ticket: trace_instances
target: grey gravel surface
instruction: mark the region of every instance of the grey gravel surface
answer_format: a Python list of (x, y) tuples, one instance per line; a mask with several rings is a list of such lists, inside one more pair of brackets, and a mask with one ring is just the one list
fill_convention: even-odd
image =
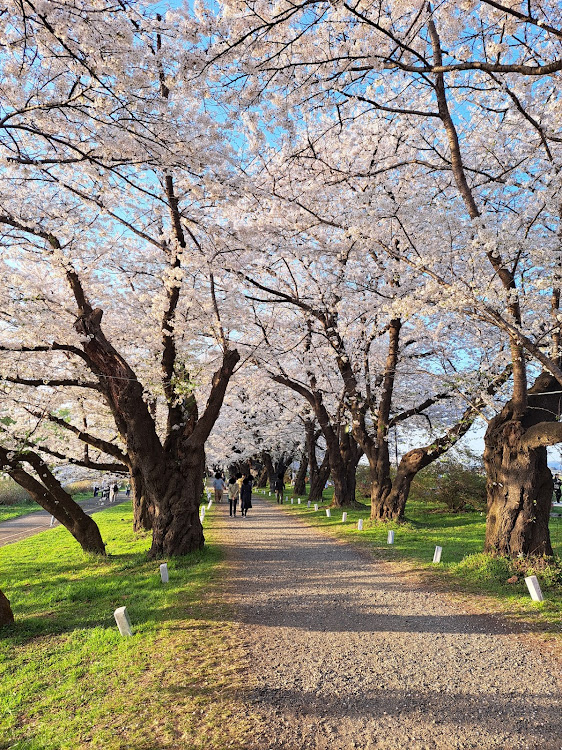
[(350, 546), (333, 540), (259, 497), (247, 518), (229, 518), (227, 505), (215, 506), (216, 522), (230, 565), (229, 591), (241, 618), (248, 661), (244, 707), (261, 718), (248, 750), (322, 750), (426, 748), (447, 749), (562, 750), (562, 705), (557, 665), (498, 620), (461, 611), (447, 596), (407, 581), (384, 563), (368, 561)]

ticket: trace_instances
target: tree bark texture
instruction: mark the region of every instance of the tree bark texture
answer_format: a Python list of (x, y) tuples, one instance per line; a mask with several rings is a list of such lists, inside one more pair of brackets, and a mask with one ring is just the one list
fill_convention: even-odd
[[(545, 445), (537, 445), (540, 439), (531, 442), (528, 438), (543, 429), (546, 435), (549, 423), (557, 422), (562, 406), (561, 394), (549, 393), (560, 389), (559, 383), (549, 374), (541, 373), (528, 393), (528, 407), (520, 417), (510, 401), (490, 423), (486, 432), (484, 458), (487, 474), (487, 510), (485, 551), (492, 554), (509, 556), (522, 555), (553, 555), (548, 527), (553, 489), (552, 476), (547, 465), (547, 453)], [(545, 438), (546, 444), (552, 443)]]
[(295, 478), (294, 489), (294, 493), (298, 495), (304, 495), (306, 491), (306, 478), (308, 466), (308, 460), (307, 456), (304, 452), (301, 457), (297, 474)]
[(357, 465), (363, 453), (357, 442), (346, 428), (342, 428), (338, 446), (336, 451), (332, 446), (328, 444), (328, 452), (331, 478), (334, 485), (334, 495), (331, 507), (362, 507), (355, 499)]
[(141, 470), (135, 466), (130, 472), (130, 476), (131, 496), (133, 512), (133, 528), (135, 532), (146, 531), (152, 530), (153, 526), (153, 521), (154, 507), (146, 490), (144, 484)]
[(14, 616), (10, 606), (9, 600), (0, 589), (0, 627), (14, 622)]
[(310, 487), (308, 498), (311, 502), (322, 501), (322, 494), (330, 474), (330, 467), (328, 454), (327, 451), (321, 464), (317, 469), (313, 476), (311, 476)]

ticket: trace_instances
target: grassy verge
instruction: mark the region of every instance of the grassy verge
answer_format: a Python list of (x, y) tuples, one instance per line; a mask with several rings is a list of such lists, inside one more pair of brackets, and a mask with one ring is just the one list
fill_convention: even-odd
[[(535, 630), (562, 637), (562, 626), (560, 615), (562, 608), (562, 566), (534, 570), (529, 568), (525, 569), (523, 561), (511, 561), (501, 558), (492, 558), (482, 553), (485, 533), (485, 517), (478, 512), (462, 513), (447, 512), (441, 504), (412, 499), (408, 501), (405, 523), (374, 524), (369, 520), (370, 509), (347, 511), (347, 522), (342, 525), (342, 511), (332, 510), (330, 519), (325, 512), (331, 498), (331, 491), (325, 491), (325, 500), (317, 512), (308, 507), (304, 498), (301, 505), (284, 503), (286, 511), (300, 516), (309, 523), (338, 537), (365, 547), (378, 558), (390, 561), (445, 586), (450, 590), (478, 595), (480, 604), (486, 609), (518, 621), (526, 629)], [(534, 573), (539, 579), (546, 601), (539, 603), (532, 602), (523, 577)], [(562, 519), (551, 519), (550, 530), (555, 554), (562, 557)], [(438, 564), (431, 563), (436, 545), (443, 547), (442, 562)], [(394, 545), (387, 544), (388, 530), (395, 530)], [(363, 518), (363, 531), (358, 531), (356, 523)], [(507, 583), (516, 574), (517, 582)], [(266, 492), (266, 498), (275, 502)]]
[[(10, 600), (17, 623), (0, 630), (0, 747), (15, 750), (78, 750), (83, 748), (153, 750), (168, 748), (187, 750), (241, 748), (252, 719), (237, 717), (235, 696), (240, 687), (239, 666), (241, 658), (237, 628), (221, 596), (223, 572), (220, 552), (208, 528), (206, 550), (188, 557), (168, 560), (170, 584), (161, 584), (158, 563), (146, 561), (149, 537), (133, 535), (130, 505), (117, 505), (95, 515), (110, 556), (106, 561), (86, 557), (62, 527), (0, 549), (0, 585)], [(127, 606), (134, 633), (132, 637), (120, 637), (112, 613), (119, 606)]]

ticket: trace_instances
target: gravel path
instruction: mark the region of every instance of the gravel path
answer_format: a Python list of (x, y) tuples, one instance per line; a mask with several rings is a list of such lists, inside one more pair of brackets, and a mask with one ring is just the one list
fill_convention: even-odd
[(508, 626), (486, 616), (463, 613), (443, 595), (405, 581), (383, 563), (366, 561), (353, 547), (333, 541), (261, 498), (255, 498), (248, 518), (229, 518), (227, 505), (213, 506), (219, 533), (226, 549), (231, 569), (229, 592), (237, 605), (246, 635), (248, 662), (246, 708), (261, 718), (260, 726), (247, 750), (347, 750), (351, 748), (386, 750), (433, 748), (443, 749), (562, 750), (562, 704), (555, 664), (526, 646), (524, 637), (511, 632)]

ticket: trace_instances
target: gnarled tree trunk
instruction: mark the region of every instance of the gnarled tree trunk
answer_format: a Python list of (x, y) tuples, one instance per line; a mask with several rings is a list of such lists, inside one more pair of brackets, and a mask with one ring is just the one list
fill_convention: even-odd
[(154, 504), (152, 547), (148, 555), (153, 558), (174, 555), (183, 555), (200, 548), (204, 545), (204, 537), (199, 515), (199, 507), (204, 485), (205, 452), (201, 445), (198, 450), (193, 450), (183, 459), (180, 471), (171, 460), (153, 481), (154, 491), (159, 495), (159, 502)]
[(152, 529), (154, 507), (145, 488), (141, 472), (139, 468), (135, 467), (130, 472), (130, 478), (131, 494), (133, 513), (133, 528), (135, 532), (146, 530), (147, 531)]
[(371, 448), (366, 455), (369, 461), (371, 485), (371, 519), (376, 520), (388, 520), (394, 518), (393, 508), (388, 504), (388, 499), (392, 489), (392, 484), (390, 474), (390, 460), (388, 444), (387, 440), (382, 439), (377, 446), (365, 446)]
[(294, 493), (298, 495), (304, 495), (306, 491), (306, 477), (308, 466), (308, 459), (305, 453), (301, 454), (301, 458), (294, 485)]
[(553, 555), (548, 526), (551, 506), (553, 485), (552, 476), (547, 465), (546, 445), (552, 442), (547, 434), (551, 422), (553, 429), (560, 428), (557, 418), (562, 406), (561, 394), (550, 392), (561, 390), (558, 382), (547, 373), (541, 373), (528, 393), (528, 407), (521, 417), (514, 414), (511, 402), (491, 421), (486, 432), (484, 458), (487, 474), (487, 513), (485, 551), (492, 554), (505, 555)]
[(339, 450), (335, 451), (329, 442), (328, 451), (330, 466), (330, 473), (334, 486), (334, 495), (331, 507), (360, 507), (355, 498), (357, 465), (362, 455), (362, 451), (358, 444), (349, 431), (343, 427), (339, 442)]
[(0, 589), (0, 627), (14, 622), (14, 616), (10, 606), (9, 600)]
[(330, 466), (328, 453), (326, 452), (323, 461), (311, 478), (310, 487), (308, 498), (311, 502), (322, 501), (322, 494), (327, 481), (330, 476)]

